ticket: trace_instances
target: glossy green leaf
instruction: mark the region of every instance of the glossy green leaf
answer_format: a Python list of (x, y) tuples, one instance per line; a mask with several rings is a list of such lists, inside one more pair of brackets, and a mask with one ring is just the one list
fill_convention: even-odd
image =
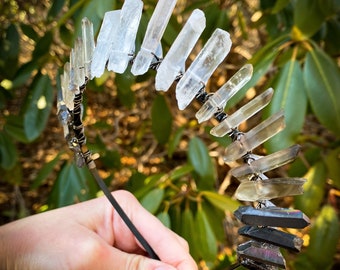
[(72, 164), (66, 163), (62, 168), (52, 188), (48, 201), (49, 208), (58, 208), (64, 206), (73, 204), (80, 201), (84, 201), (95, 197), (96, 193), (98, 189), (93, 178), (89, 172), (86, 168), (78, 168), (73, 162)]
[(44, 36), (37, 40), (35, 48), (32, 55), (33, 59), (40, 58), (45, 55), (50, 53), (50, 47), (52, 43), (53, 39), (53, 33), (50, 31), (46, 32), (45, 32)]
[(336, 63), (325, 53), (317, 48), (308, 52), (304, 69), (304, 79), (310, 103), (313, 111), (320, 122), (326, 127), (340, 137), (340, 92), (338, 88), (340, 84), (340, 70)]
[(61, 12), (63, 7), (65, 3), (65, 0), (55, 0), (57, 1), (52, 1), (52, 4), (49, 10), (47, 17), (50, 20), (55, 20), (55, 17)]
[(34, 179), (30, 187), (31, 189), (35, 189), (39, 187), (47, 178), (51, 173), (60, 160), (61, 155), (62, 154), (58, 153), (55, 158), (54, 158), (50, 161), (44, 164), (40, 170), (39, 171), (37, 175)]
[(18, 159), (18, 155), (17, 150), (15, 145), (9, 136), (4, 132), (0, 132), (0, 166), (4, 169), (8, 170), (14, 167)]
[(188, 243), (190, 251), (190, 253), (196, 261), (197, 260), (198, 260), (200, 256), (199, 253), (200, 246), (199, 245), (199, 237), (194, 219), (194, 216), (192, 210), (188, 207), (182, 212), (181, 221), (181, 235)]
[(169, 228), (171, 228), (171, 222), (170, 217), (168, 213), (169, 212), (165, 212), (164, 211), (160, 212), (157, 216), (157, 217), (163, 224), (165, 226)]
[(20, 24), (20, 27), (24, 34), (28, 37), (34, 41), (37, 41), (39, 38), (39, 36), (31, 25), (25, 24)]
[(155, 188), (149, 192), (141, 199), (141, 203), (143, 207), (153, 214), (157, 211), (163, 199), (164, 195), (164, 189), (159, 188)]
[(19, 115), (8, 115), (10, 116), (6, 117), (6, 123), (4, 127), (5, 132), (15, 139), (19, 141), (24, 143), (28, 143), (29, 141), (25, 133), (23, 122), (23, 116)]
[(234, 212), (239, 206), (241, 206), (240, 202), (237, 201), (225, 195), (222, 195), (215, 192), (209, 191), (202, 191), (201, 193), (203, 196), (205, 198), (213, 205), (221, 210), (226, 211)]
[(165, 99), (163, 95), (158, 95), (154, 100), (152, 105), (151, 112), (152, 127), (152, 131), (155, 137), (159, 143), (165, 145), (163, 144), (167, 143), (170, 137), (172, 128), (172, 124), (173, 118)]
[(169, 140), (167, 149), (168, 151), (168, 156), (171, 158), (177, 147), (180, 141), (182, 136), (185, 129), (184, 127), (180, 127), (174, 132), (173, 136), (171, 136)]
[(159, 173), (161, 174), (155, 174), (150, 176), (146, 178), (145, 179), (143, 183), (143, 184), (144, 185), (134, 192), (134, 195), (139, 199), (145, 196), (148, 192), (154, 188), (156, 184), (160, 179), (160, 178), (164, 176), (164, 173)]
[(192, 172), (193, 170), (193, 166), (189, 164), (186, 164), (182, 166), (176, 168), (172, 171), (171, 172), (169, 176), (170, 180), (175, 180), (181, 178), (181, 177), (186, 175)]
[(12, 82), (12, 88), (16, 88), (21, 86), (25, 84), (29, 79), (34, 71), (41, 67), (39, 65), (38, 63), (39, 62), (34, 59), (33, 60), (21, 66), (17, 71), (15, 77)]
[(275, 14), (279, 12), (287, 6), (290, 2), (290, 0), (277, 0), (271, 12), (274, 14)]
[(314, 269), (330, 269), (334, 263), (334, 259), (333, 259), (337, 249), (337, 245), (339, 242), (340, 234), (340, 230), (339, 221), (336, 210), (330, 205), (325, 205), (322, 209), (311, 229), (310, 234), (310, 242), (306, 252), (306, 254), (314, 266)]
[(225, 218), (225, 212), (216, 207), (208, 201), (202, 201), (201, 206), (202, 204), (202, 208), (206, 215), (211, 228), (213, 230), (216, 240), (216, 241), (220, 242), (222, 241), (221, 236), (225, 234), (225, 232), (223, 222)]
[(266, 108), (265, 118), (266, 118), (281, 110), (284, 111), (286, 125), (285, 129), (271, 139), (266, 142), (264, 147), (272, 153), (288, 147), (296, 142), (296, 140), (300, 133), (304, 124), (305, 116), (307, 108), (307, 96), (305, 89), (303, 78), (302, 71), (298, 62), (294, 60), (291, 60), (286, 63), (278, 75), (277, 81), (274, 86), (274, 95), (272, 100)]
[(54, 99), (53, 90), (49, 77), (46, 75), (39, 76), (38, 74), (31, 86), (31, 91), (26, 102), (28, 105), (24, 113), (24, 128), (26, 136), (28, 140), (32, 141), (38, 137), (44, 129), (51, 111), (52, 105)]
[(183, 224), (184, 224), (181, 217), (182, 213), (182, 210), (180, 204), (176, 203), (178, 204), (172, 205), (169, 209), (169, 214), (171, 222), (171, 229), (176, 233), (180, 235), (181, 235), (182, 232), (181, 232)]
[(12, 78), (17, 70), (18, 64), (18, 59), (20, 51), (20, 39), (19, 34), (17, 28), (14, 24), (10, 24), (6, 30), (2, 34), (0, 42), (0, 70), (2, 74), (1, 78)]
[(200, 256), (206, 261), (211, 262), (215, 261), (217, 253), (217, 240), (216, 240), (214, 232), (208, 220), (207, 216), (202, 207), (198, 207), (198, 208), (195, 219), (196, 231), (198, 236), (198, 240), (200, 249)]
[(294, 23), (296, 27), (300, 30), (305, 37), (310, 37), (314, 35), (320, 28), (325, 18), (322, 12), (320, 12), (320, 7), (318, 1), (312, 0), (299, 0), (294, 2)]
[(317, 162), (314, 166), (310, 168), (306, 175), (303, 177), (308, 181), (304, 185), (304, 193), (301, 195), (295, 197), (295, 206), (302, 211), (308, 216), (311, 217), (315, 215), (321, 204), (323, 200), (325, 191), (325, 185), (327, 178), (327, 174), (326, 167), (323, 162)]
[(118, 98), (121, 104), (122, 104), (128, 108), (131, 108), (132, 106), (135, 102), (135, 95), (131, 89), (132, 84), (134, 84), (135, 80), (135, 78), (130, 71), (128, 71), (123, 74), (116, 74), (115, 78), (115, 82), (117, 86)]
[(340, 189), (340, 147), (339, 147), (335, 149), (328, 154), (325, 159), (325, 163), (327, 167), (328, 171), (328, 175), (334, 186)]
[(190, 140), (189, 144), (188, 157), (190, 164), (194, 167), (194, 171), (198, 174), (199, 178), (197, 182), (198, 187), (202, 189), (212, 189), (215, 181), (215, 176), (214, 167), (210, 156), (207, 148), (202, 140), (197, 137), (195, 137)]

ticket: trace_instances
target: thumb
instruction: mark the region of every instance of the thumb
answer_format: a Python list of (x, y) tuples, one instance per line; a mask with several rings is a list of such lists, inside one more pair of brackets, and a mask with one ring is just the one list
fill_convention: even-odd
[(125, 264), (126, 268), (126, 270), (170, 270), (176, 270), (176, 268), (172, 266), (156, 260), (151, 259), (141, 255), (127, 254), (127, 263)]
[[(176, 268), (175, 267), (160, 261), (159, 261), (140, 255), (126, 253), (116, 249), (114, 253), (116, 253), (112, 261), (111, 267), (113, 267), (113, 269), (126, 270), (176, 270)], [(121, 254), (116, 254), (119, 253)]]

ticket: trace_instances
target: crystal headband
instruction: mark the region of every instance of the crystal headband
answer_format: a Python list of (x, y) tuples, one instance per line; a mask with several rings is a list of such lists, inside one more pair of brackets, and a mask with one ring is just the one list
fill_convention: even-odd
[(227, 134), (231, 137), (233, 142), (225, 149), (224, 160), (228, 162), (242, 158), (245, 164), (231, 170), (231, 174), (241, 182), (235, 193), (237, 199), (255, 203), (255, 207), (242, 206), (234, 212), (236, 218), (247, 225), (239, 229), (239, 234), (251, 238), (251, 240), (237, 247), (238, 263), (231, 268), (236, 269), (240, 264), (249, 269), (274, 269), (286, 267), (285, 261), (279, 249), (281, 247), (294, 251), (300, 251), (303, 242), (301, 238), (278, 230), (273, 227), (303, 228), (309, 224), (309, 219), (301, 211), (277, 207), (270, 200), (279, 197), (297, 195), (303, 192), (302, 186), (306, 180), (299, 178), (268, 178), (264, 173), (284, 165), (296, 159), (300, 146), (296, 145), (264, 157), (252, 154), (252, 150), (285, 128), (283, 112), (279, 112), (273, 115), (246, 133), (240, 132), (237, 126), (264, 108), (271, 101), (273, 89), (269, 89), (250, 101), (231, 115), (227, 115), (224, 111), (227, 102), (234, 95), (251, 79), (253, 70), (251, 64), (246, 64), (237, 72), (219, 89), (214, 93), (205, 93), (205, 86), (210, 77), (230, 51), (231, 43), (229, 33), (221, 29), (216, 29), (187, 70), (185, 70), (185, 62), (199, 38), (205, 27), (205, 15), (200, 9), (194, 10), (164, 58), (162, 54), (161, 39), (177, 0), (159, 0), (149, 23), (139, 52), (135, 55), (135, 40), (143, 8), (143, 2), (139, 0), (126, 0), (121, 10), (110, 11), (105, 14), (95, 46), (92, 23), (85, 17), (82, 21), (82, 37), (77, 39), (70, 55), (70, 62), (65, 64), (64, 72), (61, 76), (62, 88), (58, 94), (58, 116), (64, 131), (64, 135), (69, 147), (74, 153), (77, 166), (87, 166), (108, 199), (151, 258), (159, 259), (157, 255), (131, 222), (112, 195), (99, 175), (90, 152), (87, 148), (82, 121), (82, 99), (88, 80), (101, 76), (106, 68), (116, 73), (122, 73), (131, 65), (131, 71), (135, 76), (144, 74), (150, 69), (156, 70), (155, 86), (158, 91), (167, 91), (173, 83), (177, 81), (176, 90), (176, 97), (179, 109), (184, 110), (194, 98), (203, 105), (196, 114), (199, 123), (215, 117), (220, 123), (211, 130), (212, 135), (221, 137)]

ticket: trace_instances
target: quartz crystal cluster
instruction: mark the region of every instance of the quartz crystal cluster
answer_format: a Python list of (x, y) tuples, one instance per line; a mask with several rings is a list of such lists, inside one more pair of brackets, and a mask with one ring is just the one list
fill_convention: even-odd
[[(280, 178), (268, 178), (265, 173), (291, 162), (296, 158), (300, 147), (296, 145), (266, 156), (259, 156), (252, 153), (254, 149), (285, 128), (283, 111), (278, 112), (246, 132), (239, 131), (239, 125), (260, 111), (269, 104), (274, 92), (271, 87), (229, 115), (225, 111), (226, 103), (239, 91), (247, 86), (247, 82), (252, 78), (253, 66), (248, 63), (242, 67), (219, 89), (214, 93), (207, 93), (205, 89), (208, 81), (215, 70), (225, 59), (232, 45), (229, 33), (217, 28), (186, 70), (186, 61), (206, 26), (205, 14), (199, 8), (193, 11), (177, 37), (163, 59), (161, 40), (177, 0), (159, 0), (148, 24), (139, 52), (135, 52), (137, 35), (144, 3), (140, 0), (125, 0), (121, 10), (106, 12), (95, 44), (92, 23), (85, 17), (82, 21), (82, 33), (81, 38), (76, 39), (74, 47), (71, 51), (70, 61), (65, 64), (64, 71), (61, 75), (61, 90), (58, 94), (58, 115), (64, 129), (65, 139), (70, 137), (70, 133), (74, 126), (72, 115), (81, 113), (81, 96), (87, 82), (95, 77), (101, 77), (106, 68), (116, 73), (124, 73), (130, 64), (133, 75), (145, 74), (150, 68), (156, 70), (155, 86), (158, 91), (166, 91), (176, 82), (176, 97), (179, 109), (183, 110), (196, 98), (203, 105), (195, 115), (199, 123), (214, 117), (220, 122), (210, 131), (213, 136), (222, 137), (226, 135), (230, 136), (233, 142), (226, 148), (223, 158), (226, 163), (242, 159), (244, 164), (231, 170), (231, 174), (241, 182), (235, 193), (237, 199), (253, 203), (254, 206), (243, 206), (235, 211), (235, 217), (247, 225), (239, 229), (239, 234), (252, 239), (238, 246), (237, 253), (240, 264), (250, 269), (271, 269), (286, 268), (285, 261), (279, 249), (281, 247), (295, 252), (300, 251), (303, 241), (298, 237), (275, 228), (305, 228), (309, 223), (309, 219), (301, 211), (277, 207), (270, 200), (276, 198), (301, 194), (303, 190), (304, 179), (284, 177)], [(70, 148), (74, 149), (77, 144), (69, 138)], [(83, 132), (81, 121), (76, 128)]]

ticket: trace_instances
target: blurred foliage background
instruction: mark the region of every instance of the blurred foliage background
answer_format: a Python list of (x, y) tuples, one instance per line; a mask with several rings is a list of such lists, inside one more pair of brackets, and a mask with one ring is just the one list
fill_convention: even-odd
[[(231, 52), (209, 80), (206, 91), (214, 92), (243, 65), (248, 62), (254, 65), (254, 77), (227, 105), (226, 112), (231, 113), (268, 87), (275, 88), (274, 99), (263, 113), (259, 113), (240, 127), (243, 132), (278, 110), (284, 109), (287, 128), (255, 152), (264, 155), (297, 143), (303, 146), (299, 158), (289, 166), (270, 172), (269, 176), (297, 176), (306, 178), (305, 193), (298, 197), (273, 200), (278, 206), (299, 208), (311, 218), (311, 226), (303, 230), (288, 230), (304, 239), (304, 249), (299, 255), (284, 251), (288, 269), (338, 269), (340, 262), (339, 226), (340, 168), (340, 0), (257, 0), (239, 1), (207, 0), (191, 1), (179, 0), (162, 40), (163, 52), (167, 51), (193, 9), (201, 8), (207, 17), (207, 26), (188, 61), (190, 63), (217, 26), (230, 32), (233, 43)], [(172, 88), (166, 93), (156, 93), (154, 86), (154, 71), (136, 78), (128, 71), (122, 75), (107, 73), (89, 83), (86, 91), (84, 122), (89, 147), (95, 155), (100, 173), (112, 190), (122, 188), (132, 191), (143, 205), (166, 225), (187, 239), (190, 245), (192, 254), (202, 269), (225, 269), (236, 260), (235, 247), (244, 240), (237, 236), (237, 229), (242, 226), (231, 214), (241, 204), (232, 197), (239, 182), (227, 172), (238, 163), (224, 164), (222, 157), (224, 149), (230, 142), (229, 138), (213, 138), (208, 131), (217, 123), (213, 120), (199, 125), (193, 116), (199, 107), (195, 102), (185, 111), (178, 111)], [(0, 225), (38, 212), (90, 199), (101, 194), (86, 169), (79, 169), (74, 165), (71, 151), (67, 148), (56, 115), (56, 90), (60, 87), (59, 74), (67, 61), (75, 39), (80, 33), (81, 19), (86, 16), (94, 23), (94, 33), (98, 33), (104, 13), (121, 7), (123, 0), (90, 0), (24, 1), (2, 0), (0, 7)], [(136, 47), (140, 45), (157, 0), (145, 0)]]

